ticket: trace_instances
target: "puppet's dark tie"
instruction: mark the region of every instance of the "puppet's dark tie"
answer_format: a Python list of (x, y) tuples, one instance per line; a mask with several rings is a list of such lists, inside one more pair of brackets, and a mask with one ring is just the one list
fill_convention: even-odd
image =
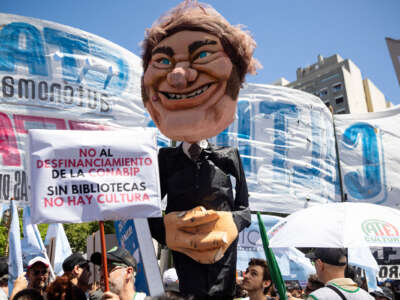
[(199, 158), (202, 150), (200, 146), (199, 146), (196, 142), (189, 147), (188, 152), (189, 153), (192, 160), (197, 161)]

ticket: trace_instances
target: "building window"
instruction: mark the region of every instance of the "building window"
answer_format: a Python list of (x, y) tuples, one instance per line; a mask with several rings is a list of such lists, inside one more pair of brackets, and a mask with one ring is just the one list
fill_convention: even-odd
[(342, 104), (344, 101), (344, 97), (342, 96), (335, 98), (335, 102), (338, 106), (338, 104)]
[(339, 74), (336, 73), (336, 74), (331, 75), (324, 78), (320, 80), (321, 83), (325, 83), (326, 82), (334, 79), (338, 79), (339, 78)]
[(343, 85), (340, 81), (339, 83), (336, 83), (332, 85), (332, 91), (335, 93), (341, 91), (343, 89)]
[(319, 93), (319, 97), (326, 97), (328, 94), (328, 89), (326, 88), (324, 88), (320, 90)]

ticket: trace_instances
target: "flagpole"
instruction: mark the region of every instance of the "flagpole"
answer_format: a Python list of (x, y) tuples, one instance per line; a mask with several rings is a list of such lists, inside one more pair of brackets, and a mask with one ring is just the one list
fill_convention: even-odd
[(287, 300), (286, 291), (286, 287), (284, 282), (278, 265), (273, 252), (269, 247), (269, 243), (264, 224), (261, 218), (260, 212), (257, 212), (257, 216), (259, 225), (260, 233), (263, 244), (264, 251), (268, 262), (268, 267), (273, 282), (278, 290), (279, 296), (281, 300)]
[(341, 202), (345, 202), (347, 199), (345, 198), (347, 198), (344, 192), (343, 184), (342, 180), (341, 167), (340, 161), (339, 148), (338, 144), (336, 131), (335, 120), (333, 109), (334, 108), (330, 105), (329, 104), (329, 109), (332, 115), (332, 121), (334, 133), (335, 143), (335, 148), (337, 160), (338, 172), (340, 188), (341, 196)]
[(101, 244), (102, 262), (104, 278), (105, 287), (105, 291), (109, 291), (109, 285), (108, 274), (107, 265), (106, 250), (106, 246), (104, 230), (104, 221), (99, 221), (100, 234)]
[(38, 229), (37, 224), (32, 224), (34, 229), (34, 232), (39, 243), (42, 247), (42, 252), (45, 257), (45, 259), (49, 262), (50, 278), (51, 281), (55, 280), (56, 277), (52, 266), (49, 258), (45, 247), (41, 238), (40, 233)]

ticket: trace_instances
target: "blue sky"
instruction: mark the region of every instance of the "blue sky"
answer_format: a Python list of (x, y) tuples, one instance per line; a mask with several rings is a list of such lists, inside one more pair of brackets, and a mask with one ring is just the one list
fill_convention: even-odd
[[(387, 100), (400, 105), (400, 90), (386, 44), (385, 37), (400, 39), (400, 0), (339, 0), (335, 1), (323, 0), (213, 0), (208, 2), (233, 24), (244, 24), (253, 35), (258, 45), (255, 55), (264, 67), (256, 76), (248, 76), (246, 81), (256, 83), (270, 83), (283, 76), (290, 81), (296, 80), (296, 69), (316, 62), (318, 54), (327, 57), (336, 53), (345, 58), (349, 58), (360, 68), (363, 77), (369, 78), (385, 95)], [(139, 55), (140, 51), (139, 43), (143, 37), (145, 28), (150, 26), (158, 16), (181, 1), (174, 0), (64, 0), (0, 0), (0, 12), (15, 14), (48, 20), (78, 28), (103, 37)]]

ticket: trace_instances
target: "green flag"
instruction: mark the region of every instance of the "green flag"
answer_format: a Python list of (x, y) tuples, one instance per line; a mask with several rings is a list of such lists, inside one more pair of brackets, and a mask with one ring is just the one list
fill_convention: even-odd
[(278, 291), (281, 300), (287, 300), (286, 293), (286, 287), (281, 274), (278, 264), (272, 251), (269, 247), (269, 243), (264, 224), (262, 220), (259, 212), (257, 212), (258, 221), (259, 225), (260, 232), (266, 257), (268, 262), (268, 266), (272, 280), (276, 287)]

